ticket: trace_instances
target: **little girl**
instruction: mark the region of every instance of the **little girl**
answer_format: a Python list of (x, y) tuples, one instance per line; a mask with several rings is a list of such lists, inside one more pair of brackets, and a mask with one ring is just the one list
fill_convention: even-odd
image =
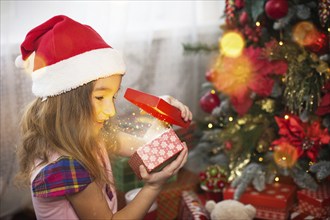
[[(139, 219), (143, 218), (161, 190), (164, 183), (184, 165), (187, 159), (187, 147), (183, 150), (177, 158), (160, 172), (149, 174), (143, 166), (140, 167), (140, 172), (145, 184), (134, 200), (122, 209), (117, 211), (117, 201), (109, 158), (113, 154), (129, 156), (134, 152), (130, 149), (135, 143), (131, 142), (127, 145), (127, 139), (118, 137), (118, 140), (104, 141), (102, 134), (103, 126), (116, 112), (114, 101), (120, 87), (125, 70), (125, 65), (119, 52), (108, 45), (91, 27), (79, 23), (65, 16), (60, 15), (52, 18), (30, 31), (21, 46), (22, 60), (16, 60), (16, 65), (32, 70), (32, 91), (37, 97), (27, 108), (23, 116), (21, 124), (22, 132), (22, 143), (18, 150), (20, 169), (19, 177), (31, 184), (32, 199), (37, 219)], [(192, 115), (188, 108), (176, 99), (169, 97), (166, 101), (181, 110), (182, 116), (186, 121), (192, 119)]]

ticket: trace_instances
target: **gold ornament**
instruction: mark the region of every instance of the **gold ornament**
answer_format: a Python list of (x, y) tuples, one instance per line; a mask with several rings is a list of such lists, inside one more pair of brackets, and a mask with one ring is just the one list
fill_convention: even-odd
[(230, 173), (228, 179), (229, 182), (233, 181), (237, 176), (241, 176), (243, 171), (246, 166), (250, 161), (251, 157), (251, 154), (247, 154), (246, 157), (247, 158), (232, 158), (230, 164), (229, 163)]
[(263, 99), (261, 102), (261, 109), (269, 113), (273, 113), (274, 112), (275, 102), (274, 100), (270, 99)]

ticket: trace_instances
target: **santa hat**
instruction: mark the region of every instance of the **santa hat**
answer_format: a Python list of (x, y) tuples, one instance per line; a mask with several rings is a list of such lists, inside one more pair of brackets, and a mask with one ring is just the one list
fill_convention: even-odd
[(116, 74), (125, 74), (125, 64), (120, 53), (107, 44), (96, 31), (89, 26), (79, 23), (63, 15), (59, 15), (52, 18), (28, 32), (24, 41), (21, 45), (21, 55), (15, 61), (16, 66), (23, 67), (31, 66), (32, 72), (32, 92), (38, 97), (43, 97), (54, 96), (69, 91), (82, 85), (97, 79), (107, 77)]

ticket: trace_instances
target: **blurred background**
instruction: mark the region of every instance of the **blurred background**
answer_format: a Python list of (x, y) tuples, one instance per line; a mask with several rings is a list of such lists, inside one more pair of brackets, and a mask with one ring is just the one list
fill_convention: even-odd
[[(23, 71), (16, 68), (14, 62), (20, 51), (20, 45), (23, 41), (28, 31), (55, 15), (63, 14), (92, 27), (113, 47), (123, 52), (127, 67), (127, 73), (124, 78), (121, 91), (125, 91), (125, 87), (129, 87), (157, 95), (172, 95), (189, 106), (195, 115), (199, 113), (198, 99), (194, 98), (200, 94), (200, 81), (204, 78), (203, 73), (209, 64), (208, 55), (185, 56), (182, 43), (202, 41), (217, 41), (220, 33), (218, 26), (222, 18), (225, 1), (47, 1), (5, 1), (1, 0), (1, 115), (0, 190), (1, 206), (0, 217), (4, 218), (31, 204), (29, 192), (15, 188), (12, 181), (17, 169), (17, 165), (14, 152), (18, 142), (18, 124), (22, 108), (34, 98), (31, 89), (31, 80), (29, 75)], [(126, 102), (122, 99), (118, 99), (119, 112), (124, 114)]]
[[(19, 46), (29, 30), (54, 15), (64, 14), (93, 27), (113, 47), (123, 52), (128, 68), (117, 104), (119, 116), (129, 116), (131, 105), (121, 97), (128, 87), (156, 95), (172, 95), (189, 106), (194, 115), (194, 120), (188, 128), (175, 129), (181, 140), (186, 142), (189, 149), (188, 160), (183, 170), (158, 197), (158, 219), (185, 219), (177, 213), (182, 190), (198, 188), (198, 196), (217, 195), (219, 200), (232, 199), (256, 206), (256, 219), (302, 219), (301, 214), (323, 219), (330, 216), (330, 67), (330, 0), (215, 0), (211, 1), (1, 1), (1, 165), (0, 186), (1, 208), (0, 217), (7, 218), (19, 210), (31, 206), (29, 192), (19, 190), (13, 186), (12, 178), (17, 170), (15, 151), (18, 139), (18, 123), (22, 107), (32, 99), (30, 76), (16, 68), (13, 62), (19, 53)], [(123, 193), (140, 185), (125, 160), (119, 160), (113, 168), (115, 179), (130, 179), (130, 181), (116, 181), (117, 189)]]

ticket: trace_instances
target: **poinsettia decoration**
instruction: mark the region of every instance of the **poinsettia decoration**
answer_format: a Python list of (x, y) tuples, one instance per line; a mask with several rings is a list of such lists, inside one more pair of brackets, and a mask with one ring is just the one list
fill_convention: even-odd
[(249, 110), (253, 103), (252, 97), (254, 93), (262, 97), (266, 97), (270, 95), (274, 84), (273, 75), (284, 75), (287, 70), (287, 63), (281, 60), (269, 61), (263, 54), (262, 48), (249, 46), (249, 47), (244, 49), (242, 55), (235, 58), (220, 56), (218, 61), (215, 65), (216, 73), (212, 81), (216, 89), (228, 95), (234, 108), (239, 115), (244, 115)]
[(318, 153), (321, 147), (330, 142), (330, 136), (328, 131), (326, 128), (322, 130), (319, 120), (316, 120), (310, 123), (303, 123), (296, 115), (292, 115), (285, 118), (275, 117), (276, 122), (279, 128), (279, 132), (280, 138), (273, 141), (272, 144), (274, 146), (279, 146), (288, 143), (297, 148), (298, 157), (306, 156), (314, 162), (316, 161)]

